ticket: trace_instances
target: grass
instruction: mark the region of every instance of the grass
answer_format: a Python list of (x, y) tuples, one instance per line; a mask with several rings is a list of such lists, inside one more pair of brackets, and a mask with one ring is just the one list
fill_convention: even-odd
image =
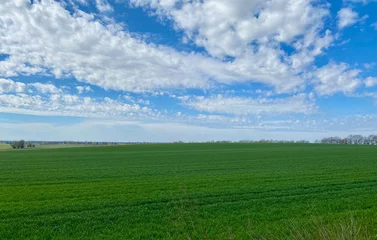
[(361, 239), (366, 240), (371, 239), (375, 239), (371, 233), (361, 225), (360, 225), (352, 218), (347, 222), (339, 222), (335, 224), (330, 225), (322, 222), (316, 222), (312, 224), (310, 228), (304, 229), (296, 223), (292, 223), (290, 235), (285, 236), (291, 239), (302, 240), (328, 239), (345, 240), (352, 240)]
[(7, 150), (11, 149), (11, 146), (8, 144), (6, 144), (0, 143), (0, 150)]
[(377, 146), (285, 144), (167, 144), (163, 145), (137, 145), (88, 148), (49, 149), (33, 151), (0, 151), (0, 239), (369, 239), (377, 239)]

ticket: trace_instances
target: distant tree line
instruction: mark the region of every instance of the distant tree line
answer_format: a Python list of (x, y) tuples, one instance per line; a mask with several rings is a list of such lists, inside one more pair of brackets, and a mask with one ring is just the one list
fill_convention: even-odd
[[(276, 140), (266, 139), (262, 139), (260, 140), (249, 140), (231, 141), (226, 140), (214, 141), (216, 140), (208, 141), (204, 142), (207, 143), (302, 143), (309, 144), (310, 142), (311, 141), (303, 140), (296, 140), (298, 141), (290, 140)], [(179, 141), (177, 142), (173, 142), (176, 143), (185, 143), (187, 142)], [(196, 143), (198, 142), (194, 142), (192, 143)]]
[[(3, 141), (7, 144), (10, 144), (13, 149), (18, 149), (31, 148), (35, 147), (35, 143), (40, 145), (61, 144), (71, 144), (94, 145), (110, 145), (133, 144), (154, 144), (156, 143), (140, 142), (93, 142), (87, 141), (83, 142), (71, 141), (40, 141), (26, 142), (23, 140), (18, 141)], [(348, 137), (342, 138), (336, 136), (334, 137), (328, 137), (317, 140), (313, 143), (334, 144), (350, 144), (359, 145), (363, 144), (368, 145), (377, 145), (377, 135), (361, 136), (363, 135), (349, 135)], [(294, 143), (309, 144), (310, 142), (306, 140), (299, 140), (295, 141), (291, 140), (280, 140), (262, 139), (260, 140), (251, 140), (229, 141), (207, 141), (207, 143)], [(172, 143), (185, 143), (187, 142), (181, 141), (180, 140)]]
[(31, 148), (35, 147), (35, 144), (28, 142), (30, 143), (25, 143), (25, 141), (23, 140), (19, 140), (21, 141), (17, 141), (10, 143), (10, 144), (13, 149), (24, 149), (26, 147)]
[(250, 140), (242, 140), (238, 142), (241, 143), (303, 143), (307, 144), (310, 143), (309, 141), (305, 140), (296, 140), (298, 141), (290, 140), (276, 140), (266, 139), (262, 139), (260, 140), (254, 140), (256, 141)]
[(344, 138), (336, 137), (327, 137), (322, 139), (318, 141), (316, 141), (316, 143), (335, 144), (352, 144), (363, 145), (361, 144), (368, 145), (377, 145), (377, 135), (370, 135), (366, 137), (367, 136), (357, 135), (348, 135), (350, 136)]
[[(259, 140), (242, 140), (238, 141), (220, 140), (214, 140), (202, 142), (203, 143), (243, 143), (294, 143), (309, 144), (310, 142), (311, 141), (303, 140), (296, 140), (298, 141), (290, 140), (276, 140), (266, 139), (263, 139)], [(193, 141), (195, 142), (175, 141), (177, 142), (171, 142), (175, 144), (194, 143), (201, 143), (199, 142)]]

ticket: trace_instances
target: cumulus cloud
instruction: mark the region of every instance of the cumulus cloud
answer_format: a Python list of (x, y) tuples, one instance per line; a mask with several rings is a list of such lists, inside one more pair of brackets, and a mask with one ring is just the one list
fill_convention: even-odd
[(19, 93), (24, 92), (28, 89), (27, 88), (26, 84), (20, 82), (16, 82), (12, 80), (8, 79), (4, 79), (0, 78), (0, 93), (16, 92)]
[(315, 89), (319, 95), (331, 95), (335, 93), (340, 92), (345, 93), (345, 94), (354, 92), (360, 85), (362, 81), (359, 77), (361, 70), (357, 69), (351, 69), (347, 64), (343, 63), (338, 64), (334, 63), (330, 63), (318, 69), (314, 73), (314, 82), (316, 86)]
[[(281, 50), (262, 45), (255, 49), (250, 49), (245, 53), (245, 57), (239, 58), (233, 62), (225, 62), (196, 53), (179, 52), (166, 46), (158, 46), (146, 43), (133, 37), (123, 29), (120, 25), (112, 24), (105, 25), (95, 20), (94, 15), (88, 14), (78, 10), (72, 15), (59, 3), (54, 1), (36, 1), (32, 4), (25, 0), (17, 1), (5, 0), (0, 3), (0, 38), (1, 44), (0, 51), (11, 55), (8, 59), (0, 62), (0, 75), (8, 77), (19, 75), (52, 74), (57, 78), (72, 76), (78, 80), (109, 89), (137, 92), (168, 88), (206, 88), (213, 87), (215, 82), (226, 84), (249, 81), (265, 83), (281, 91), (290, 91), (303, 83), (289, 64), (281, 60)], [(281, 37), (275, 39), (290, 39), (297, 35), (300, 29), (305, 29), (305, 25), (285, 36), (282, 31)], [(267, 33), (271, 38), (276, 32)]]
[[(306, 71), (313, 63), (316, 57), (323, 54), (331, 45), (336, 38), (330, 30), (324, 28), (324, 21), (330, 16), (329, 5), (323, 4), (314, 4), (310, 1), (299, 0), (247, 1), (243, 0), (229, 1), (223, 0), (183, 1), (176, 0), (164, 1), (142, 0), (131, 0), (131, 4), (136, 7), (143, 7), (164, 18), (171, 20), (177, 29), (183, 30), (187, 39), (199, 46), (204, 47), (209, 54), (218, 58), (230, 57), (234, 59), (232, 66), (240, 75), (245, 73), (255, 79), (261, 79), (273, 86), (277, 78), (286, 79), (277, 91), (282, 92), (292, 90), (297, 90), (303, 87), (304, 81), (299, 74)], [(288, 52), (281, 48), (281, 44), (291, 46), (294, 51)]]
[(79, 94), (87, 93), (92, 91), (91, 87), (89, 86), (77, 86), (76, 88)]
[[(308, 65), (312, 64), (315, 58), (331, 45), (334, 38), (330, 30), (323, 31), (323, 22), (329, 15), (328, 6), (318, 4), (314, 6), (311, 1), (297, 0), (278, 0), (266, 1), (262, 0), (252, 1), (239, 0), (233, 1), (220, 0), (186, 1), (173, 0), (167, 1), (139, 0), (130, 0), (134, 6), (150, 9), (160, 16), (172, 20), (176, 28), (184, 31), (187, 39), (191, 40), (194, 44), (205, 48), (208, 53), (215, 57), (222, 58), (229, 56), (235, 58), (234, 65), (238, 72), (253, 72), (256, 78), (262, 79), (268, 71), (275, 80), (277, 75), (285, 76), (281, 79), (290, 79), (286, 83), (296, 86), (302, 84), (296, 73), (303, 71)], [(295, 50), (292, 55), (279, 47), (281, 43), (292, 46)]]
[(43, 94), (56, 93), (60, 93), (63, 91), (59, 89), (54, 85), (49, 83), (42, 83), (38, 82), (26, 84), (22, 82), (17, 82), (10, 79), (4, 79), (0, 78), (0, 93), (11, 93), (9, 92), (18, 93), (23, 93), (36, 91), (38, 93)]
[(142, 0), (130, 0), (134, 6), (141, 6), (155, 9), (156, 13), (173, 20), (177, 28), (183, 29), (186, 33), (187, 37), (193, 40), (197, 44), (205, 47), (210, 54), (221, 57), (225, 55), (232, 56), (240, 56), (252, 41), (263, 43), (270, 41), (282, 42), (290, 44), (296, 37), (304, 35), (308, 31), (320, 28), (322, 20), (328, 13), (327, 7), (317, 5), (315, 8), (310, 1), (298, 0), (286, 0), (282, 1), (278, 0), (268, 1), (260, 0), (252, 1), (238, 0), (234, 1), (218, 0), (192, 1), (183, 1), (176, 0), (164, 1)]
[[(204, 57), (179, 53), (169, 48), (150, 45), (133, 38), (128, 33), (121, 30), (120, 26), (114, 25), (104, 25), (94, 20), (94, 16), (81, 12), (72, 15), (57, 2), (51, 1), (43, 1), (32, 4), (25, 0), (17, 2), (5, 0), (0, 3), (0, 38), (1, 44), (0, 51), (11, 55), (8, 59), (0, 62), (0, 75), (10, 76), (42, 73), (48, 71), (57, 77), (73, 76), (80, 81), (84, 81), (108, 89), (131, 91), (142, 91), (157, 88), (188, 87), (204, 87), (208, 85), (206, 75), (202, 70), (190, 64), (205, 61)], [(206, 66), (213, 64), (221, 65), (220, 63), (208, 62)], [(19, 8), (16, 3), (25, 5)]]
[(36, 82), (38, 83), (32, 83), (27, 85), (30, 86), (36, 90), (38, 92), (44, 94), (53, 93), (57, 93), (62, 92), (62, 91), (58, 89), (55, 85), (51, 84), (47, 83), (49, 84), (42, 83)]
[(0, 94), (0, 112), (23, 114), (46, 116), (66, 116), (103, 118), (110, 117), (114, 118), (121, 117), (130, 119), (139, 118), (148, 118), (152, 119), (156, 112), (149, 108), (141, 106), (137, 104), (127, 104), (107, 97), (103, 98), (99, 98), (81, 97), (76, 95), (61, 93), (57, 93), (44, 95), (21, 93), (16, 93), (12, 94)]
[[(184, 30), (186, 37), (199, 46), (203, 46), (212, 57), (197, 53), (179, 52), (171, 48), (147, 43), (133, 37), (118, 24), (114, 23), (105, 25), (95, 19), (94, 15), (77, 10), (71, 15), (60, 3), (53, 1), (36, 1), (32, 4), (25, 0), (15, 1), (5, 0), (0, 3), (0, 39), (2, 43), (0, 51), (10, 55), (9, 59), (0, 62), (0, 75), (7, 77), (19, 75), (52, 74), (58, 78), (73, 76), (78, 80), (109, 89), (137, 92), (176, 88), (210, 88), (219, 83), (228, 85), (238, 82), (259, 82), (275, 88), (279, 92), (296, 91), (304, 86), (304, 81), (299, 74), (306, 67), (331, 44), (334, 38), (330, 31), (323, 31), (323, 21), (329, 14), (328, 6), (316, 4), (304, 0), (264, 1), (196, 1), (179, 4), (175, 1), (131, 1), (134, 6), (143, 6), (155, 9), (157, 13), (173, 20), (177, 28)], [(280, 47), (281, 42), (293, 47), (295, 51), (292, 57)], [(234, 57), (232, 61), (223, 61), (222, 56)], [(25, 7), (17, 7), (20, 3)]]
[(376, 85), (377, 85), (377, 77), (367, 77), (364, 82), (366, 87), (372, 87)]
[(96, 4), (96, 8), (101, 12), (109, 12), (113, 11), (113, 8), (112, 7), (107, 0), (95, 0)]
[(359, 21), (358, 20), (359, 16), (357, 12), (354, 11), (350, 8), (342, 8), (338, 13), (338, 28), (341, 29), (350, 26), (354, 24)]
[(324, 54), (324, 51), (331, 46), (335, 38), (330, 30), (326, 30), (324, 36), (318, 38), (316, 31), (313, 31), (309, 33), (302, 39), (298, 41), (294, 44), (298, 52), (289, 57), (293, 68), (297, 70), (303, 69), (306, 67), (311, 65), (317, 56)]

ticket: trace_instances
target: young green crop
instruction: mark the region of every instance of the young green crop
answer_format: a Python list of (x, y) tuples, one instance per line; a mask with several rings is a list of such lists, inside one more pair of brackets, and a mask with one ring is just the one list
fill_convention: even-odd
[(141, 145), (14, 151), (0, 151), (0, 239), (274, 239), (303, 237), (317, 239), (327, 232), (332, 236), (340, 236), (343, 231), (373, 238), (377, 233), (377, 146), (298, 144), (171, 144)]

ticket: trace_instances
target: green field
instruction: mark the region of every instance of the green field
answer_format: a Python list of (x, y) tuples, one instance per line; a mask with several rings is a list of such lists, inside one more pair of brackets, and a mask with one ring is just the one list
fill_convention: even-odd
[(377, 146), (365, 146), (299, 144), (168, 144), (164, 145), (140, 145), (109, 147), (53, 149), (30, 151), (0, 151), (0, 239), (294, 239), (320, 239), (328, 233), (331, 239), (357, 234), (359, 238), (342, 238), (347, 239), (375, 239), (377, 232)]
[(11, 146), (8, 144), (6, 144), (0, 143), (0, 150), (6, 150), (11, 149)]
[(81, 144), (36, 144), (35, 147), (35, 149), (51, 149), (64, 148), (68, 148), (85, 147), (93, 147), (97, 145)]
[[(74, 144), (47, 144), (43, 145), (39, 144), (36, 144), (34, 148), (30, 148), (26, 147), (22, 150), (29, 149), (50, 149), (63, 148), (67, 148), (84, 147), (91, 147), (92, 145)], [(0, 144), (0, 150), (13, 150), (10, 144)], [(14, 151), (18, 151), (21, 149), (17, 149)]]
[[(67, 148), (75, 148), (92, 147), (96, 147), (99, 145), (81, 144), (35, 144), (35, 147), (30, 147), (32, 148), (26, 147), (23, 149), (22, 150), (48, 149), (52, 149)], [(10, 144), (0, 144), (0, 150), (13, 150)], [(18, 151), (21, 149), (17, 149), (14, 151)]]

